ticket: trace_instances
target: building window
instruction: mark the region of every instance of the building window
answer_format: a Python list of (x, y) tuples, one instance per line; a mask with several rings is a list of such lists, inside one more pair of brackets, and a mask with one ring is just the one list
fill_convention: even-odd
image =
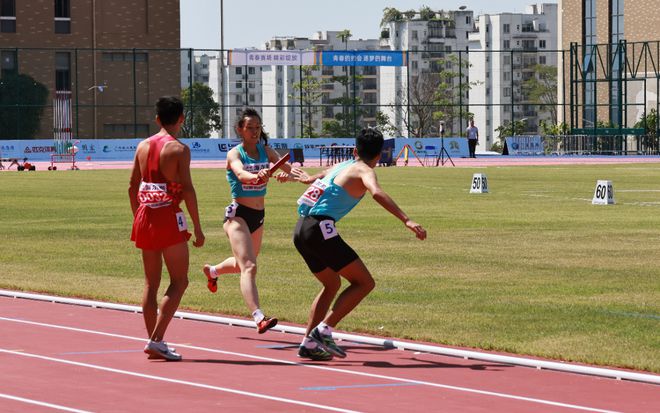
[(506, 81), (510, 81), (511, 79), (511, 72), (503, 72), (503, 80)]
[(510, 33), (510, 24), (503, 24), (503, 33)]
[(412, 32), (412, 40), (418, 40), (418, 31), (414, 30)]
[(511, 95), (511, 89), (512, 88), (507, 87), (503, 88), (503, 96), (508, 97), (512, 96)]
[(16, 33), (16, 15), (15, 0), (1, 0), (0, 7), (0, 32), (5, 33)]
[(249, 101), (250, 103), (254, 103), (255, 101), (255, 94), (249, 94)]
[(71, 25), (70, 4), (70, 0), (55, 0), (55, 14), (54, 12), (55, 24), (54, 29), (56, 34), (67, 34), (71, 33)]
[(596, 0), (583, 0), (583, 17), (584, 15), (583, 28), (584, 59), (582, 71), (586, 74), (586, 81), (583, 90), (584, 95), (583, 100), (584, 104), (583, 115), (584, 120), (583, 125), (585, 127), (593, 126), (596, 118), (595, 93), (596, 91), (594, 82), (595, 78), (592, 47), (597, 43), (596, 10)]
[(2, 51), (0, 54), (0, 68), (1, 70), (0, 77), (4, 77), (17, 74), (18, 70), (17, 65), (17, 59), (15, 51)]
[(236, 67), (235, 70), (235, 74), (238, 75), (242, 75), (242, 67)]
[[(624, 0), (610, 0), (610, 31), (611, 57), (612, 65), (611, 72), (614, 79), (620, 79), (621, 75), (621, 70), (624, 63), (623, 51), (619, 46), (619, 42), (624, 40)], [(622, 99), (620, 95), (622, 95), (619, 81), (610, 82), (610, 118), (614, 124), (622, 124)]]
[(509, 50), (510, 48), (510, 40), (504, 40), (503, 43), (503, 49), (505, 50)]
[(242, 81), (238, 80), (240, 81), (236, 81), (236, 88), (238, 89), (242, 89)]
[(541, 55), (540, 57), (539, 55), (539, 64), (544, 65), (546, 64), (546, 56)]
[(332, 107), (328, 106), (324, 107), (324, 117), (327, 118), (334, 118), (334, 111)]
[(255, 67), (248, 67), (248, 74), (252, 75), (255, 74)]
[(248, 83), (248, 87), (251, 88), (255, 88), (255, 82), (253, 81), (249, 81)]
[(56, 81), (55, 83), (57, 91), (71, 91), (71, 69), (70, 52), (55, 52), (55, 65), (56, 73), (55, 71)]
[(235, 103), (238, 104), (242, 104), (242, 95), (238, 94), (235, 97)]
[(466, 16), (466, 24), (470, 24), (471, 23), (471, 19), (470, 16)]
[(539, 48), (543, 48), (542, 49), (546, 48), (546, 40), (539, 40)]

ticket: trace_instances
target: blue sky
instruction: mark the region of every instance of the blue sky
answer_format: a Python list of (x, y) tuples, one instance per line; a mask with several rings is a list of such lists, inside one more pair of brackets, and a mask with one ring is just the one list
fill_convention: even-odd
[[(463, 5), (477, 14), (505, 12), (524, 12), (526, 5), (535, 4), (533, 0), (473, 0), (457, 1), (435, 0), (334, 0), (330, 1), (310, 0), (254, 0), (250, 2), (243, 0), (224, 0), (224, 43), (225, 49), (249, 47), (264, 48), (264, 42), (274, 36), (287, 36), (310, 37), (315, 31), (350, 29), (354, 39), (378, 38), (380, 33), (379, 27), (384, 7), (394, 7), (402, 11), (428, 6), (434, 9), (456, 10)], [(181, 14), (181, 46), (185, 47), (220, 49), (220, 0), (180, 0)], [(544, 3), (557, 3), (553, 0)]]

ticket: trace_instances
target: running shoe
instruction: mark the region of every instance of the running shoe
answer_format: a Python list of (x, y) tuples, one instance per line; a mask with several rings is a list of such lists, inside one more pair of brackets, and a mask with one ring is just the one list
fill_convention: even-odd
[(346, 352), (337, 345), (333, 339), (331, 335), (327, 335), (321, 334), (317, 327), (311, 331), (309, 336), (312, 340), (322, 347), (328, 352), (340, 358), (346, 358)]
[(311, 349), (307, 348), (303, 345), (299, 346), (298, 357), (310, 359), (316, 361), (329, 361), (333, 359), (333, 355), (325, 350), (320, 346), (317, 345), (317, 347)]
[[(159, 355), (149, 354), (148, 357), (149, 360), (158, 359), (162, 359)], [(168, 347), (170, 351), (171, 352), (176, 353), (176, 349), (173, 347)]]
[(169, 361), (180, 361), (183, 357), (177, 353), (172, 349), (168, 348), (167, 343), (163, 341), (158, 341), (160, 342), (150, 340), (148, 344), (144, 347), (144, 352), (149, 355), (149, 359), (163, 359)]
[(257, 325), (257, 330), (259, 334), (263, 334), (264, 333), (268, 330), (276, 326), (278, 322), (277, 318), (264, 317), (260, 322), (256, 323)]
[(207, 284), (207, 288), (213, 293), (217, 292), (217, 282), (218, 278), (213, 278), (210, 273), (210, 266), (208, 265), (204, 265), (203, 270), (203, 271), (206, 276), (208, 281)]

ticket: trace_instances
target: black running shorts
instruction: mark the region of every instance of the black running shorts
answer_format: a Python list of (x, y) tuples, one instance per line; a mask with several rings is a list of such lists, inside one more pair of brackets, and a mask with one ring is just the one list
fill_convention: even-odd
[(306, 217), (300, 217), (296, 225), (293, 238), (295, 246), (305, 261), (311, 271), (316, 274), (329, 267), (334, 271), (338, 272), (346, 266), (359, 258), (353, 249), (341, 238), (336, 229), (332, 218), (324, 216), (310, 216)]
[(265, 210), (258, 210), (247, 207), (234, 202), (233, 202), (225, 208), (225, 214), (223, 223), (228, 221), (230, 219), (237, 217), (244, 219), (248, 226), (250, 234), (254, 232), (263, 225), (265, 216)]

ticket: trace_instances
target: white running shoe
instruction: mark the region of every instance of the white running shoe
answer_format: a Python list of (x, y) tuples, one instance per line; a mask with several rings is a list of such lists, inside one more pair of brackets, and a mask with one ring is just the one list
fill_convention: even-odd
[(177, 353), (172, 349), (168, 348), (167, 343), (163, 341), (156, 341), (150, 340), (148, 344), (144, 347), (144, 352), (149, 355), (149, 359), (163, 359), (169, 361), (180, 361), (183, 357)]

